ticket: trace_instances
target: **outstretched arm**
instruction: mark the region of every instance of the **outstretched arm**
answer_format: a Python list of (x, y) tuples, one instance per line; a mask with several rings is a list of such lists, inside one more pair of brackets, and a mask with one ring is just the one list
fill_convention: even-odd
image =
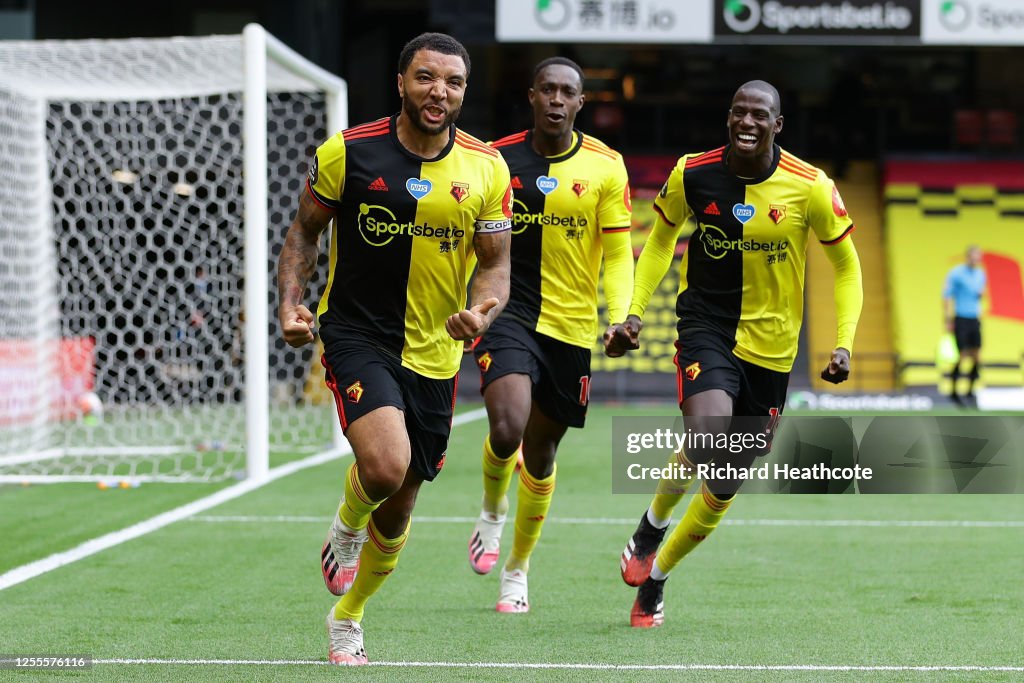
[(682, 229), (682, 225), (673, 225), (658, 214), (651, 232), (638, 259), (634, 281), (632, 298), (628, 311), (629, 316), (642, 318), (653, 293), (661, 282), (671, 265), (679, 235)]
[(618, 331), (625, 319), (633, 286), (634, 262), (629, 227), (618, 229), (602, 230), (601, 239), (604, 256), (604, 266), (603, 283), (608, 312), (608, 326), (604, 334), (604, 352), (611, 357), (618, 357), (625, 353), (621, 339), (616, 340), (616, 336), (622, 334)]
[(833, 244), (822, 246), (835, 271), (835, 281), (834, 292), (837, 321), (837, 342), (828, 365), (821, 373), (822, 379), (837, 384), (847, 379), (850, 371), (850, 360), (856, 329), (863, 303), (862, 275), (858, 256), (851, 237), (845, 238)]
[(605, 334), (605, 353), (611, 357), (622, 356), (626, 351), (639, 349), (639, 335), (642, 328), (642, 317), (653, 293), (667, 272), (672, 261), (681, 226), (672, 224), (659, 214), (637, 262), (633, 285), (633, 291), (627, 317), (621, 324), (614, 325)]
[(279, 318), (283, 337), (292, 347), (300, 347), (313, 341), (313, 315), (303, 303), (306, 287), (315, 270), (320, 247), (320, 237), (334, 216), (334, 212), (327, 209), (316, 202), (305, 189), (301, 195), (296, 215), (287, 233), (278, 264)]
[(471, 291), (471, 300), (468, 308), (450, 316), (446, 323), (446, 330), (453, 339), (460, 340), (472, 339), (482, 335), (507, 304), (510, 288), (510, 260), (511, 230), (505, 230), (500, 232), (478, 232), (474, 235), (473, 244), (478, 264)]

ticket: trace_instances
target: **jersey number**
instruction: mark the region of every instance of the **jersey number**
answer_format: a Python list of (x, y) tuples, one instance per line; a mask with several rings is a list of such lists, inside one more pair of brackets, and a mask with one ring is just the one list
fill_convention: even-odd
[(777, 427), (781, 417), (779, 408), (773, 407), (769, 409), (769, 420), (765, 428), (765, 432), (769, 435), (768, 440), (768, 447), (770, 448), (773, 440), (775, 431)]
[(588, 376), (582, 376), (579, 381), (580, 387), (579, 403), (583, 406), (588, 405), (591, 385), (591, 378)]

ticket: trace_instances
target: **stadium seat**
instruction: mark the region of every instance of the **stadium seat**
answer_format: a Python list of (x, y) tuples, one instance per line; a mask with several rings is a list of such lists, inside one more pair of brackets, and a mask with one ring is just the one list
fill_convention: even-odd
[(981, 111), (970, 109), (959, 109), (954, 112), (954, 146), (958, 148), (977, 148), (982, 145), (983, 139), (984, 120)]
[(987, 143), (991, 149), (1008, 151), (1016, 149), (1018, 144), (1018, 121), (1016, 113), (1010, 110), (1002, 109), (993, 109), (986, 112)]

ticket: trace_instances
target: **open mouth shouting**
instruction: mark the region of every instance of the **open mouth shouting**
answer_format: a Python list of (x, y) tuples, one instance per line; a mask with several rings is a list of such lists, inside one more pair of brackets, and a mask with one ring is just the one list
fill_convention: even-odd
[(445, 120), (447, 112), (443, 107), (433, 104), (429, 104), (420, 109), (425, 120), (429, 125), (436, 126), (442, 124)]

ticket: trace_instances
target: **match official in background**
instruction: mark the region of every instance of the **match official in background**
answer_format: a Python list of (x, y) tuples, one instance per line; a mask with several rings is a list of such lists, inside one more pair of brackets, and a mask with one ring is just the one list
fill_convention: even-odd
[[(676, 361), (678, 398), (688, 431), (716, 433), (728, 427), (732, 416), (756, 417), (757, 429), (771, 432), (782, 412), (802, 321), (806, 248), (812, 233), (821, 243), (836, 272), (834, 294), (838, 325), (836, 346), (821, 377), (836, 384), (848, 378), (854, 334), (862, 305), (861, 269), (850, 235), (854, 226), (832, 181), (821, 171), (786, 152), (773, 142), (783, 126), (778, 91), (765, 81), (749, 81), (737, 90), (727, 114), (728, 145), (708, 152), (681, 157), (653, 203), (658, 217), (638, 262), (628, 318), (613, 339), (613, 351), (625, 336), (636, 346), (647, 304), (671, 263), (679, 233), (689, 219), (697, 223), (682, 261), (676, 311), (679, 317)], [(743, 479), (706, 481), (663, 547), (659, 548), (674, 510), (693, 477), (661, 481), (653, 501), (622, 554), (621, 571), (626, 584), (640, 587), (630, 616), (633, 627), (654, 627), (664, 622), (663, 589), (670, 571), (714, 530), (727, 511)], [(702, 448), (674, 454), (673, 461), (693, 472), (696, 465), (712, 461), (746, 469), (767, 449), (734, 454)]]
[(947, 273), (943, 293), (946, 330), (954, 335), (958, 351), (958, 358), (951, 372), (952, 387), (950, 397), (957, 404), (963, 404), (957, 385), (961, 375), (961, 366), (965, 358), (969, 361), (969, 369), (966, 374), (968, 379), (968, 388), (964, 398), (974, 401), (974, 385), (979, 377), (980, 349), (982, 341), (980, 320), (981, 300), (986, 288), (986, 274), (981, 267), (982, 253), (978, 246), (970, 246), (965, 253), (965, 263), (956, 266)]
[[(435, 479), (445, 461), (463, 343), (484, 333), (508, 300), (511, 185), (507, 166), (497, 151), (455, 127), (470, 72), (470, 58), (461, 43), (444, 34), (425, 33), (406, 44), (399, 57), (397, 85), (402, 104), (399, 114), (339, 132), (317, 149), (296, 217), (289, 230), (279, 261), (280, 322), (286, 342), (297, 347), (314, 341), (313, 316), (303, 303), (306, 287), (316, 265), (321, 234), (333, 219), (328, 285), (317, 309), (327, 382), (335, 397), (340, 421), (356, 458), (347, 471), (342, 499), (319, 558), (327, 588), (343, 598), (327, 614), (330, 663), (354, 665), (367, 663), (361, 624), (365, 604), (392, 572), (408, 536), (411, 514), (421, 482)], [(466, 300), (468, 260), (473, 251), (479, 263), (468, 306)]]
[(601, 263), (610, 324), (624, 321), (633, 280), (633, 259), (630, 240), (631, 208), (627, 172), (621, 155), (594, 138), (574, 129), (574, 121), (584, 102), (582, 69), (572, 60), (556, 57), (537, 63), (528, 97), (533, 111), (533, 127), (493, 142), (509, 164), (514, 192), (511, 286), (509, 305), (474, 347), (490, 426), (483, 445), (483, 508), (468, 543), (469, 563), (478, 574), (488, 574), (499, 559), (499, 544), (509, 505), (507, 495), (521, 443), (524, 465), (520, 472), (512, 549), (501, 572), (497, 612), (518, 613), (529, 611), (527, 580), (531, 555), (539, 539), (555, 487), (557, 447), (569, 427), (583, 428), (589, 400), (591, 372), (591, 350), (598, 335), (597, 292)]

